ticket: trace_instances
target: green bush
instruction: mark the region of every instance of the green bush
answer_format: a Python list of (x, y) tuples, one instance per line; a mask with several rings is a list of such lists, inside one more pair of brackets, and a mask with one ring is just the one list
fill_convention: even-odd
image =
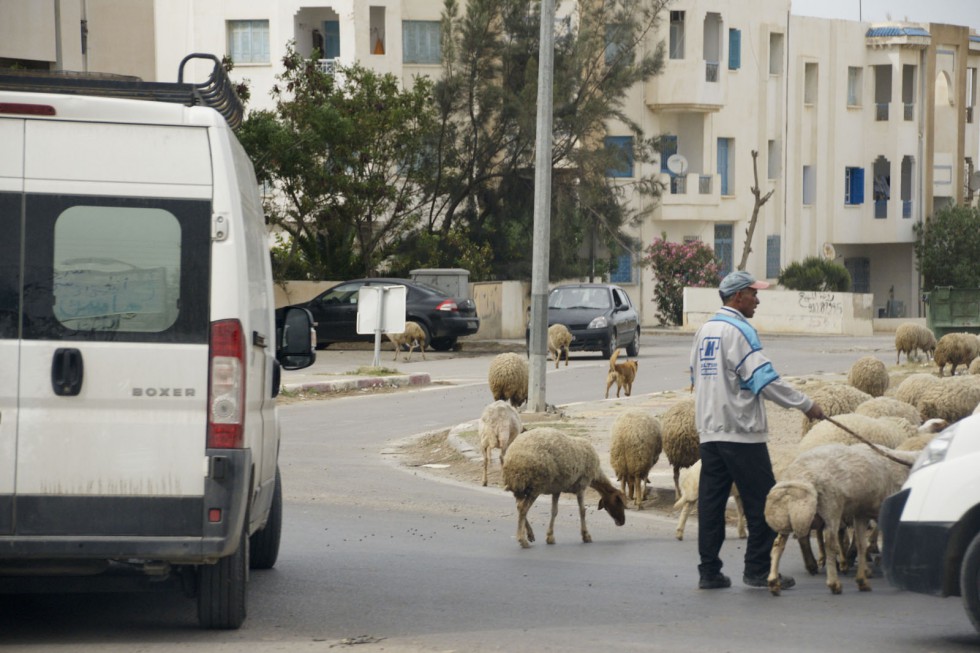
[(836, 262), (817, 257), (808, 257), (800, 262), (795, 262), (784, 268), (778, 278), (779, 284), (790, 290), (836, 292), (848, 292), (851, 287), (851, 281), (850, 274), (844, 266)]

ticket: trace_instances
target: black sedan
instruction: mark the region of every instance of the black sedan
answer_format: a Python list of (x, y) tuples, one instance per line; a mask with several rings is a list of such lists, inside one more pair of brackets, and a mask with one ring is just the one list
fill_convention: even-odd
[(450, 297), (441, 290), (429, 285), (405, 279), (395, 278), (367, 278), (342, 282), (306, 302), (295, 305), (309, 309), (316, 323), (317, 347), (323, 348), (335, 342), (374, 341), (374, 334), (358, 334), (356, 328), (359, 289), (366, 285), (402, 285), (406, 287), (406, 320), (418, 323), (422, 329), (430, 346), (437, 351), (448, 351), (454, 347), (459, 337), (477, 333), (480, 322), (473, 300)]
[(564, 324), (574, 336), (570, 349), (574, 351), (600, 351), (605, 358), (609, 358), (618, 348), (625, 347), (627, 355), (635, 357), (639, 354), (640, 335), (639, 316), (625, 290), (617, 285), (593, 283), (561, 284), (550, 291), (548, 299), (548, 326), (558, 323)]

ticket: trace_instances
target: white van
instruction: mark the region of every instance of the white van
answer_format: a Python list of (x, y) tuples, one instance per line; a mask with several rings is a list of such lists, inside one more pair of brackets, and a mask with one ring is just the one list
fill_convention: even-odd
[(961, 596), (967, 613), (976, 630), (980, 633), (980, 415), (973, 415), (951, 425), (929, 443), (918, 458), (902, 490), (885, 500), (879, 515), (883, 540), (882, 565), (890, 584), (905, 590), (941, 596)]
[(281, 368), (298, 369), (313, 363), (312, 318), (304, 311), (291, 312), (277, 335), (267, 231), (252, 165), (224, 117), (201, 101), (219, 107), (233, 123), (240, 120), (240, 106), (217, 60), (206, 84), (150, 84), (128, 80), (0, 75), (0, 378), (0, 589), (29, 592), (40, 576), (91, 576), (93, 580), (130, 576), (175, 582), (198, 599), (199, 623), (208, 628), (236, 628), (244, 621), (248, 568), (271, 568), (279, 552), (282, 494), (277, 461), (280, 435), (275, 403)]

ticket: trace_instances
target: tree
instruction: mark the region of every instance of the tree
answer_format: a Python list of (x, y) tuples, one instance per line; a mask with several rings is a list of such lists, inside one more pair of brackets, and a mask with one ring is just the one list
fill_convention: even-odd
[(736, 270), (745, 270), (749, 255), (752, 252), (751, 243), (756, 226), (760, 209), (772, 196), (775, 189), (771, 189), (763, 196), (759, 187), (757, 166), (758, 154), (758, 150), (752, 150), (751, 154), (753, 161), (754, 184), (750, 189), (754, 197), (754, 204), (752, 214), (746, 232), (746, 238), (740, 262)]
[[(428, 192), (429, 203), (419, 232), (405, 243), (405, 250), (420, 247), (429, 237), (461, 232), (470, 241), (490, 244), (489, 275), (498, 278), (530, 278), (531, 263), (533, 179), (540, 5), (522, 0), (469, 0), (463, 13), (457, 0), (445, 0), (442, 23), (443, 75), (433, 88), (439, 119), (435, 141), (436, 163)], [(640, 216), (626, 206), (624, 187), (613, 184), (606, 171), (653, 157), (652, 144), (622, 110), (627, 92), (663, 68), (663, 45), (647, 50), (643, 46), (657, 23), (666, 0), (582, 0), (577, 3), (577, 22), (556, 23), (554, 94), (553, 186), (550, 272), (552, 278), (582, 275), (587, 261), (579, 255), (593, 231), (609, 242), (626, 242), (638, 248), (623, 231), (624, 225)], [(617, 121), (635, 136), (632, 152), (605, 147), (606, 123)], [(641, 192), (656, 195), (660, 189), (654, 179), (637, 179), (633, 183)], [(440, 249), (438, 264), (451, 264), (458, 253), (451, 247)]]
[(788, 289), (804, 291), (844, 292), (849, 291), (851, 286), (850, 274), (844, 266), (836, 262), (817, 257), (807, 257), (801, 262), (795, 262), (786, 267), (780, 274), (778, 278), (778, 283)]
[(410, 89), (402, 89), (394, 75), (380, 74), (357, 65), (327, 75), (317, 66), (318, 51), (307, 60), (290, 48), (283, 60), (284, 70), (272, 90), (275, 111), (252, 111), (239, 132), (240, 140), (253, 159), (259, 180), (271, 184), (277, 192), (265, 208), (268, 220), (286, 234), (273, 250), (276, 278), (342, 279), (375, 273), (388, 251), (420, 222), (420, 208), (428, 203), (426, 181), (434, 174), (429, 140), (436, 125), (429, 80), (419, 77)]
[(660, 323), (666, 325), (681, 325), (683, 320), (683, 288), (688, 287), (710, 287), (718, 285), (720, 265), (711, 247), (698, 240), (685, 243), (675, 243), (667, 241), (665, 232), (647, 247), (643, 265), (650, 267), (657, 282), (654, 292), (654, 298)]
[(973, 288), (980, 287), (980, 209), (963, 206), (952, 206), (940, 210), (936, 215), (913, 227), (916, 239), (913, 246), (918, 268), (923, 277), (923, 291), (929, 291), (938, 286), (947, 286)]

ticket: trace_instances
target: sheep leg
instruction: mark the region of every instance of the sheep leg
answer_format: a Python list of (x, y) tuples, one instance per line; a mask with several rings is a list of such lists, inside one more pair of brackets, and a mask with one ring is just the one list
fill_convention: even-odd
[(833, 594), (841, 594), (842, 588), (839, 578), (836, 564), (829, 564), (830, 559), (837, 560), (840, 558), (839, 527), (835, 520), (828, 520), (823, 531), (824, 546), (827, 552), (828, 562), (826, 565), (827, 585)]
[(643, 510), (643, 501), (646, 495), (646, 484), (647, 480), (645, 475), (636, 475), (634, 478), (634, 488), (636, 492), (636, 498), (635, 496), (637, 510)]
[(769, 575), (767, 579), (769, 588), (772, 595), (779, 596), (781, 592), (781, 584), (779, 570), (779, 563), (786, 545), (787, 535), (783, 533), (779, 533), (774, 541), (771, 551), (771, 563)]
[[(586, 524), (586, 509), (584, 501), (584, 490), (582, 490), (577, 493), (577, 497), (579, 509), (581, 529), (582, 541), (585, 543), (589, 543), (593, 541), (587, 529)], [(557, 510), (557, 495), (555, 495), (555, 510)]]
[(558, 510), (558, 504), (560, 493), (556, 493), (552, 495), (552, 506), (549, 526), (546, 537), (546, 542), (550, 545), (555, 543), (554, 530), (554, 525)]
[(426, 344), (424, 337), (422, 340), (418, 341), (418, 344), (421, 355), (423, 360), (426, 360), (425, 352)]
[(673, 471), (673, 475), (675, 487), (675, 501), (681, 497), (681, 492), (679, 486), (679, 479), (680, 467), (675, 465)]
[[(810, 575), (817, 575), (819, 568), (816, 558), (814, 556), (810, 540), (809, 532), (806, 536), (798, 540), (800, 547), (802, 556), (804, 561), (805, 567)], [(822, 551), (822, 541), (819, 545)], [(818, 543), (820, 540), (818, 534)]]
[(683, 535), (687, 520), (694, 504), (693, 502), (686, 502), (682, 508), (678, 523), (676, 530), (676, 538), (679, 540), (683, 540)]
[(867, 521), (857, 517), (854, 521), (854, 541), (857, 551), (857, 566), (855, 578), (857, 584), (860, 591), (871, 591), (871, 587), (868, 581), (867, 546)]
[(735, 495), (734, 500), (736, 508), (738, 537), (742, 539), (747, 539), (747, 524), (742, 500), (740, 495)]
[(566, 345), (565, 350), (565, 364), (566, 368), (568, 366), (569, 358), (569, 349)]
[(527, 514), (536, 499), (536, 495), (532, 495), (526, 497), (517, 499), (518, 517), (518, 523), (517, 538), (519, 543), (522, 548), (530, 548), (530, 542), (535, 541), (533, 531), (527, 519)]
[(487, 449), (483, 449), (483, 460), (484, 464), (483, 467), (482, 486), (487, 486), (488, 482), (488, 468), (490, 456), (490, 451)]
[(817, 560), (818, 567), (826, 567), (827, 554), (824, 542), (824, 528), (817, 528), (817, 541), (819, 554)]

